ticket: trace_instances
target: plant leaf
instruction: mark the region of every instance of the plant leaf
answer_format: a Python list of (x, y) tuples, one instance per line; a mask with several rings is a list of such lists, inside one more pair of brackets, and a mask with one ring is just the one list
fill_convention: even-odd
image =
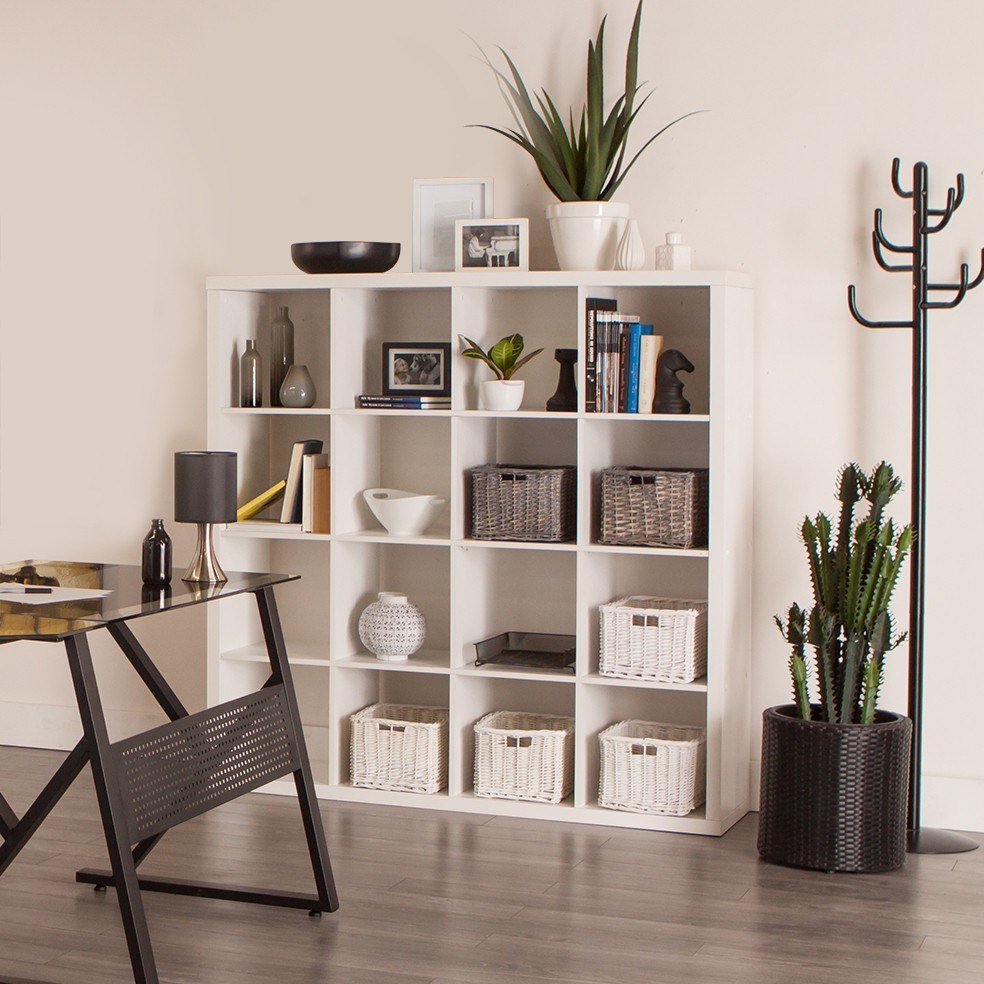
[(524, 347), (524, 340), (521, 334), (516, 333), (501, 339), (490, 349), (488, 354), (490, 359), (500, 370), (505, 378), (509, 378), (516, 362)]
[(543, 348), (539, 348), (524, 356), (516, 362), (511, 368), (507, 377), (505, 378), (510, 378), (524, 365), (537, 355), (543, 351)]

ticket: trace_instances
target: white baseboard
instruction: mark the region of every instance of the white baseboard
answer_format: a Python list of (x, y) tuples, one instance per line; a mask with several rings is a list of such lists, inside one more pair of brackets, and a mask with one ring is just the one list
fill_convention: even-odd
[[(75, 706), (38, 705), (13, 702), (0, 702), (0, 745), (65, 750), (71, 749), (79, 741), (82, 731), (78, 711)], [(111, 739), (115, 740), (167, 723), (163, 713), (106, 709), (107, 725)]]
[[(950, 829), (960, 831), (984, 831), (984, 780), (978, 779), (923, 775), (921, 789), (921, 826), (925, 827)], [(751, 809), (755, 811), (759, 809), (760, 762), (753, 760), (750, 764), (750, 788), (749, 792)]]

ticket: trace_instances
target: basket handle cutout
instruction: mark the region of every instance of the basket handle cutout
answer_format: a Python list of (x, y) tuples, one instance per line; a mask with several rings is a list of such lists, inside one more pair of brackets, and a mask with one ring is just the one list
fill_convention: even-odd
[(401, 733), (406, 731), (405, 725), (393, 725), (381, 722), (378, 726), (380, 731), (389, 731)]
[(631, 475), (629, 478), (629, 484), (637, 486), (647, 484), (656, 484), (657, 479), (655, 475)]
[(521, 481), (527, 481), (529, 477), (527, 474), (508, 472), (502, 472), (500, 476), (501, 481), (508, 481), (512, 482)]
[(631, 622), (632, 626), (651, 627), (658, 628), (660, 625), (660, 616), (654, 615), (633, 614)]
[(506, 736), (506, 747), (511, 747), (522, 748), (529, 747), (532, 743), (532, 738), (529, 736)]
[(632, 756), (633, 755), (647, 755), (654, 756), (658, 754), (658, 749), (654, 746), (650, 746), (638, 744), (634, 744), (630, 746)]

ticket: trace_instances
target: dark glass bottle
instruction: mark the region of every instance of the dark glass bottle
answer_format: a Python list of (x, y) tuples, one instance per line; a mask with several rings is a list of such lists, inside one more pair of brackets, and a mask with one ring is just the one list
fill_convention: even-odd
[(241, 357), (240, 384), (240, 406), (244, 408), (257, 408), (262, 406), (262, 368), (261, 359), (254, 340), (247, 340), (245, 351)]
[(280, 398), (280, 390), (288, 371), (294, 360), (294, 326), (288, 315), (288, 307), (280, 306), (276, 317), (271, 324), (271, 382), (270, 405), (274, 407), (282, 406)]
[(172, 545), (171, 540), (164, 527), (162, 519), (157, 518), (152, 520), (151, 528), (142, 543), (142, 577), (145, 584), (162, 588), (170, 583), (172, 574)]

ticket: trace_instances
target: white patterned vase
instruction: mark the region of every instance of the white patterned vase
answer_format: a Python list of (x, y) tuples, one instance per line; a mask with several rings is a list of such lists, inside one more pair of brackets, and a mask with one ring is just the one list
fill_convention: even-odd
[(630, 219), (626, 224), (625, 230), (618, 244), (616, 252), (616, 269), (626, 271), (633, 271), (642, 269), (645, 263), (645, 249), (641, 234), (636, 220)]
[(406, 661), (410, 655), (420, 649), (426, 636), (426, 621), (420, 610), (410, 602), (405, 594), (390, 592), (379, 592), (377, 601), (370, 603), (361, 614), (359, 621), (359, 635), (362, 642), (379, 660), (394, 662)]

